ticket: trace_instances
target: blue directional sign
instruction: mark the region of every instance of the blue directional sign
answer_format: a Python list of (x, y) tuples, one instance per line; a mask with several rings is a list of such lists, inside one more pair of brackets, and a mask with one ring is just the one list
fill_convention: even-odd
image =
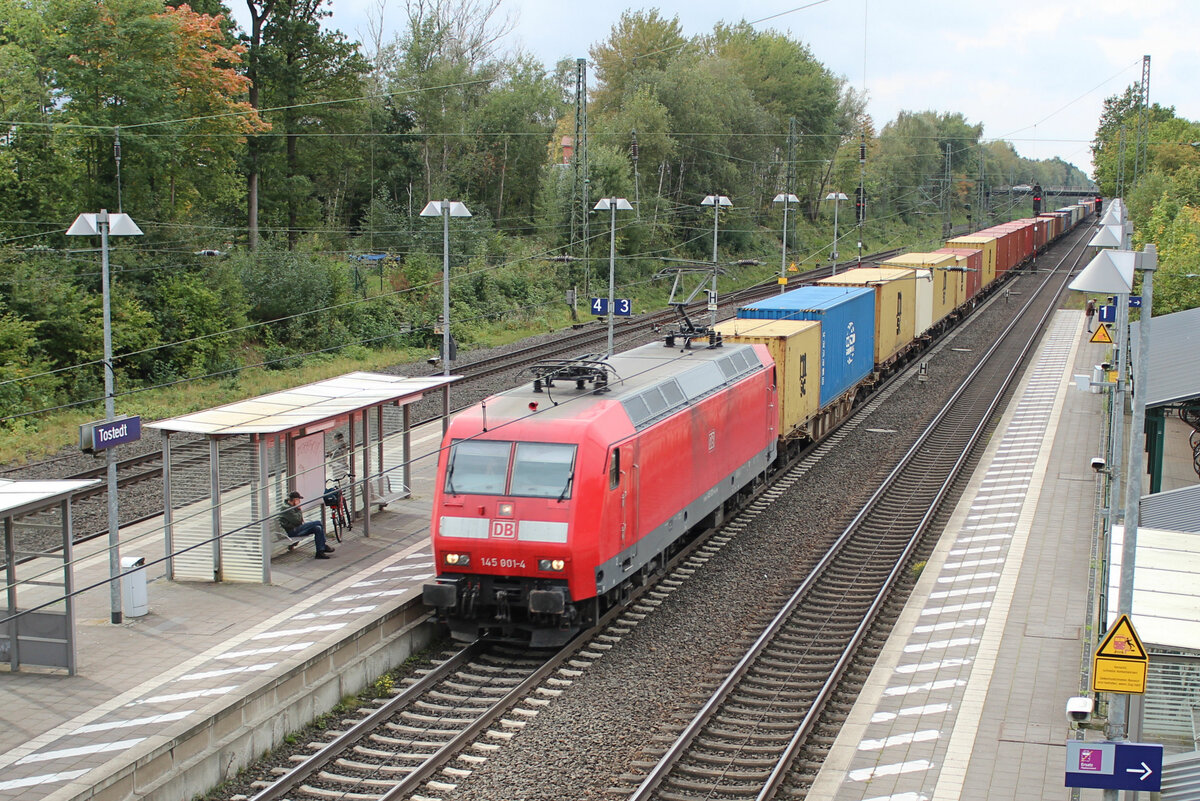
[(1141, 308), (1143, 300), (1142, 296), (1129, 296), (1129, 308)]
[(1163, 753), (1163, 745), (1123, 742), (1090, 742), (1071, 740), (1067, 742), (1066, 787), (1157, 792), (1161, 790), (1161, 780)]
[(1098, 309), (1098, 320), (1102, 323), (1116, 323), (1116, 305), (1101, 305)]
[[(591, 313), (595, 316), (607, 316), (608, 312), (608, 298), (594, 297), (591, 300)], [(614, 301), (614, 308), (613, 312), (614, 316), (631, 316), (631, 303), (630, 299), (624, 298), (616, 298)]]

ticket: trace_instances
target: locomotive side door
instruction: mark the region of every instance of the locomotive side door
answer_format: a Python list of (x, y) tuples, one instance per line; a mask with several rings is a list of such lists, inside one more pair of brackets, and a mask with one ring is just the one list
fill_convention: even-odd
[(638, 514), (637, 481), (636, 440), (619, 445), (619, 482), (620, 524), (619, 541), (624, 563), (636, 554), (636, 546), (639, 535), (637, 521)]

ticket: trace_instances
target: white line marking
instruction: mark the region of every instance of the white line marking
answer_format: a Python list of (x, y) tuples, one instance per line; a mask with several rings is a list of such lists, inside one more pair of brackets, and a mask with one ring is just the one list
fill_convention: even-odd
[(984, 559), (982, 560), (970, 560), (957, 563), (947, 563), (943, 565), (943, 570), (953, 570), (971, 567), (975, 567), (994, 564), (1003, 564), (1005, 559)]
[(875, 767), (850, 771), (847, 777), (852, 781), (867, 781), (875, 777), (900, 774), (927, 770), (933, 766), (929, 760), (916, 760), (907, 762), (876, 766)]
[(46, 784), (73, 780), (87, 773), (91, 769), (83, 769), (51, 774), (47, 774), (0, 782), (0, 790), (18, 789)]
[(311, 613), (303, 613), (293, 616), (292, 620), (309, 620), (321, 618), (338, 617), (352, 615), (365, 614), (377, 608), (377, 604), (368, 606), (362, 606), (340, 609), (324, 610), (320, 612)]
[(964, 548), (953, 549), (948, 552), (948, 556), (964, 556), (985, 553), (994, 553), (1003, 550), (1002, 546), (993, 545), (983, 546)]
[(234, 659), (249, 656), (258, 656), (277, 653), (299, 651), (311, 646), (315, 643), (311, 641), (309, 642), (295, 643), (287, 645), (281, 646), (239, 651), (233, 651), (218, 655), (213, 658), (222, 659)]
[(117, 741), (109, 743), (100, 743), (79, 747), (31, 754), (18, 760), (15, 764), (28, 764), (49, 761), (62, 758), (67, 758), (128, 749), (147, 738), (140, 737), (127, 740)]
[(895, 673), (904, 675), (933, 670), (939, 670), (944, 668), (965, 666), (971, 664), (973, 660), (969, 658), (952, 658), (938, 661), (905, 665), (898, 665), (894, 670)]
[(915, 644), (904, 646), (904, 653), (920, 653), (932, 650), (946, 649), (969, 645), (977, 644), (981, 638), (971, 637), (968, 638), (954, 638), (946, 640), (936, 641), (924, 644)]
[(858, 751), (880, 750), (887, 747), (936, 740), (941, 733), (937, 730), (922, 730), (915, 732), (890, 736), (886, 738), (863, 740), (858, 746)]
[(223, 687), (150, 697), (133, 701), (125, 705), (130, 707), (140, 705), (171, 702), (197, 698), (224, 695), (237, 689), (239, 685), (229, 685)]
[(920, 614), (921, 616), (932, 615), (939, 615), (945, 613), (987, 609), (991, 607), (991, 602), (990, 601), (980, 602), (939, 607), (932, 607), (924, 609)]
[(335, 631), (345, 627), (347, 623), (341, 623), (337, 624), (332, 624), (315, 626), (299, 629), (295, 629), (264, 632), (253, 637), (252, 640), (272, 639), (277, 638), (321, 632)]
[(928, 595), (929, 599), (941, 599), (973, 594), (985, 594), (993, 592), (996, 588), (996, 585), (988, 585), (990, 586), (965, 588), (953, 590), (933, 592)]
[(878, 712), (873, 715), (870, 721), (872, 723), (888, 722), (902, 716), (919, 716), (929, 714), (941, 714), (951, 710), (951, 705), (947, 703), (937, 703), (926, 705), (903, 708), (895, 712)]
[(247, 672), (259, 672), (271, 669), (277, 664), (272, 662), (248, 666), (243, 666), (197, 673), (189, 674), (179, 677), (178, 681), (188, 681), (201, 680), (218, 677)]
[(98, 724), (85, 725), (71, 732), (72, 735), (91, 733), (110, 730), (118, 728), (126, 728), (143, 725), (148, 725), (173, 722), (185, 718), (197, 710), (187, 710), (176, 712)]
[(366, 599), (391, 597), (404, 594), (410, 590), (403, 588), (402, 589), (384, 590), (338, 597), (331, 599), (334, 602), (348, 602)]
[(954, 583), (984, 579), (998, 578), (1001, 574), (993, 572), (975, 573), (963, 574), (956, 576), (946, 576), (938, 577), (937, 582), (942, 584), (949, 583)]
[(1012, 534), (1006, 533), (1001, 534), (997, 534), (979, 535), (959, 538), (955, 543), (962, 544), (985, 541), (1004, 540), (1011, 539)]
[(924, 692), (928, 692), (965, 686), (966, 681), (958, 679), (942, 680), (915, 685), (907, 686), (890, 687), (884, 690), (884, 695), (891, 696), (897, 696)]
[(931, 633), (937, 631), (942, 631), (970, 627), (986, 623), (986, 618), (976, 618), (971, 620), (951, 621), (935, 624), (916, 626), (913, 627), (913, 633)]

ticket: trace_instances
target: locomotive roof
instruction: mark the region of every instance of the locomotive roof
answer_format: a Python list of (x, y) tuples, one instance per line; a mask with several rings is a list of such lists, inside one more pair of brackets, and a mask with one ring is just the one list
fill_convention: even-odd
[(603, 402), (621, 402), (635, 428), (645, 428), (677, 409), (695, 402), (763, 368), (763, 363), (753, 345), (726, 344), (712, 349), (702, 344), (692, 349), (670, 348), (655, 342), (613, 356), (605, 361), (610, 367), (608, 391), (599, 393), (590, 385), (578, 390), (573, 380), (558, 380), (553, 387), (536, 392), (529, 381), (488, 401), (488, 413), (524, 415), (530, 402), (537, 402), (542, 409), (539, 415), (561, 409), (565, 416), (576, 417), (587, 406)]

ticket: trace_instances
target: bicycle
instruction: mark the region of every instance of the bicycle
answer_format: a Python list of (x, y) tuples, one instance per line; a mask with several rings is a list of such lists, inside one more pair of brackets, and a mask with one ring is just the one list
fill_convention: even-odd
[(331, 525), (334, 536), (338, 542), (342, 541), (341, 533), (343, 529), (352, 529), (352, 522), (345, 496), (335, 480), (330, 479), (327, 483), (327, 488), (323, 496), (323, 503), (329, 509)]

